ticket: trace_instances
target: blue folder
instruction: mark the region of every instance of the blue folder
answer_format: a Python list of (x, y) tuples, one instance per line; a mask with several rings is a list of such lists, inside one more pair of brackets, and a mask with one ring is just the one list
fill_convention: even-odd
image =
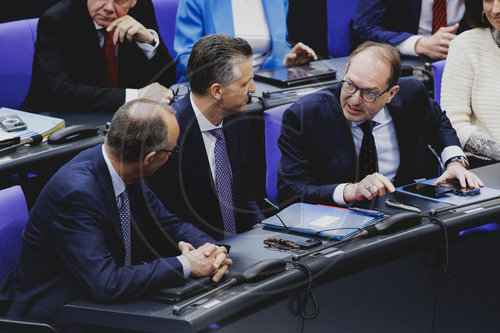
[(353, 236), (367, 227), (372, 225), (385, 218), (383, 216), (377, 217), (369, 216), (343, 208), (302, 203), (296, 203), (289, 206), (273, 216), (262, 221), (264, 227), (286, 230), (307, 234), (312, 234), (330, 238), (340, 240)]

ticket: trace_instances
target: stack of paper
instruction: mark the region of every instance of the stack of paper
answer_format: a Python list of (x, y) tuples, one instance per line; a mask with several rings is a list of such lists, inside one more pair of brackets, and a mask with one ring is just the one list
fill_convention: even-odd
[[(57, 130), (65, 127), (65, 123), (64, 119), (58, 118), (32, 113), (17, 110), (3, 107), (0, 110), (0, 117), (5, 116), (12, 115), (16, 115), (24, 121), (28, 125), (26, 130), (11, 132), (9, 133), (15, 136), (19, 136), (22, 142), (36, 134), (41, 134), (44, 138), (44, 139)], [(2, 128), (0, 128), (0, 131), (7, 132)]]

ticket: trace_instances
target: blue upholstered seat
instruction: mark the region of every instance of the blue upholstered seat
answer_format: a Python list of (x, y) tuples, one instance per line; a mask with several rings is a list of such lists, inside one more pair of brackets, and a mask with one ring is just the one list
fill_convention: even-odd
[(333, 57), (339, 57), (348, 56), (350, 53), (350, 42), (352, 26), (352, 22), (355, 16), (357, 4), (357, 0), (327, 0), (327, 17), (328, 39), (328, 48), (329, 54)]
[(173, 45), (175, 30), (175, 26), (177, 10), (179, 0), (152, 0), (159, 29), (160, 34), (163, 38), (164, 42), (167, 47), (172, 58), (174, 59), (176, 58), (176, 54), (174, 50)]

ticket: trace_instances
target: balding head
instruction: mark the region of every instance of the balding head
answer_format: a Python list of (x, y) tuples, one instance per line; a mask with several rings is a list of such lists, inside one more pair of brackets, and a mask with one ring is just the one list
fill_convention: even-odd
[(117, 159), (127, 162), (135, 162), (139, 160), (143, 160), (145, 156), (151, 152), (163, 149), (168, 144), (169, 136), (169, 124), (176, 124), (175, 117), (175, 111), (169, 106), (147, 99), (136, 99), (125, 104), (117, 110), (113, 118), (108, 132), (106, 138), (106, 144), (111, 154)]

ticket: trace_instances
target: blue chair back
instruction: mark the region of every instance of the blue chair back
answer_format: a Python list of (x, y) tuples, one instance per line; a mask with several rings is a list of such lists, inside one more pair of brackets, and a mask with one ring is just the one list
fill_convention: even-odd
[(441, 82), (442, 80), (443, 71), (445, 66), (446, 60), (441, 60), (433, 63), (432, 62), (434, 81), (434, 99), (437, 103), (441, 103), (440, 102)]
[(0, 273), (0, 282), (3, 278), (10, 270), (16, 267), (18, 259), (20, 254), (22, 242), (22, 233), (29, 217), (26, 201), (21, 186), (17, 185), (12, 187), (0, 190)]
[(282, 118), (284, 111), (293, 103), (289, 103), (272, 108), (264, 111), (265, 131), (265, 142), (266, 164), (266, 191), (269, 199), (275, 199), (277, 195), (277, 167), (281, 157), (281, 152), (278, 146), (278, 139), (280, 134)]
[(7, 107), (19, 109), (28, 91), (31, 79), (32, 68), (34, 52), (34, 45), (36, 41), (38, 18), (8, 22), (0, 24), (0, 40), (2, 44), (0, 48), (0, 107)]
[(176, 58), (176, 54), (173, 47), (173, 44), (175, 32), (175, 27), (176, 17), (179, 0), (152, 0), (159, 29), (160, 34), (162, 37), (165, 44), (166, 45), (171, 56), (174, 60)]
[(334, 57), (339, 57), (348, 56), (350, 53), (350, 43), (353, 18), (354, 20), (357, 4), (357, 0), (327, 0), (327, 17), (328, 39), (328, 50), (330, 55)]

